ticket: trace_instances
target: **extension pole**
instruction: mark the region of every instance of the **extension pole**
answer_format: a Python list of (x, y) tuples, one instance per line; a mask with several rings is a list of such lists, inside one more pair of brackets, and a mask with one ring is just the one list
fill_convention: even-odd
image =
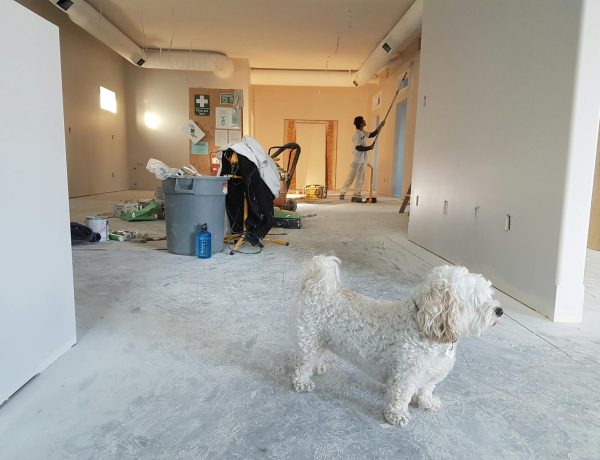
[[(372, 165), (368, 164), (366, 165), (370, 167), (370, 189), (368, 201), (369, 203), (373, 203), (373, 181), (374, 169)], [(385, 122), (397, 97), (399, 93), (402, 88), (402, 83), (397, 90), (383, 120)], [(381, 130), (380, 130), (375, 138), (372, 145), (375, 146)], [(406, 79), (407, 73), (406, 71), (402, 78), (401, 83)]]
[[(401, 84), (400, 83), (400, 88), (398, 88), (387, 111), (385, 116), (383, 120), (383, 122), (385, 122), (388, 116), (399, 93), (402, 88)], [(375, 144), (381, 131), (379, 131), (373, 143), (374, 146)], [(406, 79), (407, 73), (406, 71), (404, 75), (402, 78), (401, 83)]]

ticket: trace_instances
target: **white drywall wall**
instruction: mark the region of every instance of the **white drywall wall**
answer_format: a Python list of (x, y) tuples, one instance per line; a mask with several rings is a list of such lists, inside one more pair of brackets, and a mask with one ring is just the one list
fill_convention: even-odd
[[(455, 263), (463, 264), (490, 277), (495, 285), (555, 321), (581, 321), (583, 306), (583, 274), (600, 100), (598, 57), (591, 50), (592, 43), (598, 40), (599, 2), (550, 0), (483, 2), (479, 0), (426, 0), (424, 11), (420, 79), (409, 239)], [(511, 231), (504, 231), (506, 213), (511, 215)], [(448, 202), (448, 214), (443, 214), (444, 200)]]
[(75, 343), (74, 297), (69, 222), (65, 144), (63, 124), (63, 109), (58, 28), (15, 2), (3, 0), (0, 4), (0, 16), (3, 24), (0, 30), (0, 40), (6, 44), (0, 76), (0, 157), (2, 176), (0, 191), (2, 198), (2, 223), (0, 227), (0, 377), (0, 404), (31, 378), (51, 364)]

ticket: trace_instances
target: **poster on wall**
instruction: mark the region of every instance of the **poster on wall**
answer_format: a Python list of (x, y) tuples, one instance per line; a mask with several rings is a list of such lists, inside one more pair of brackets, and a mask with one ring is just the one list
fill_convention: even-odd
[(195, 115), (200, 116), (210, 116), (210, 95), (195, 95), (194, 98)]
[(228, 138), (228, 134), (227, 130), (223, 130), (217, 129), (215, 131), (215, 146), (221, 147), (225, 146), (229, 143)]
[(194, 143), (193, 141), (192, 146), (192, 154), (195, 155), (208, 155), (208, 150), (209, 152), (208, 146), (208, 142), (198, 142)]
[(234, 93), (220, 93), (220, 103), (223, 105), (233, 105), (234, 101)]
[(237, 143), (241, 141), (241, 130), (230, 130), (229, 133), (229, 144), (233, 144)]
[(236, 129), (241, 129), (241, 118), (242, 110), (239, 108), (234, 108), (232, 112), (232, 115), (231, 128)]
[(216, 107), (215, 112), (215, 120), (216, 128), (221, 129), (232, 129), (232, 124), (233, 108), (220, 107)]
[(205, 134), (199, 126), (193, 121), (189, 120), (186, 125), (184, 125), (182, 129), (190, 141), (197, 142), (202, 140), (205, 136)]

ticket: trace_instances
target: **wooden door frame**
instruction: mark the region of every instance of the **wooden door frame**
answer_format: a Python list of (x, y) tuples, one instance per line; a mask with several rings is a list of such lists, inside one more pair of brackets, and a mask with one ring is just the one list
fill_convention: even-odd
[[(337, 157), (337, 143), (338, 125), (337, 120), (317, 120), (295, 119), (284, 119), (284, 143), (296, 142), (296, 124), (300, 122), (303, 123), (313, 123), (326, 124), (326, 154), (325, 171), (326, 185), (328, 189), (334, 189), (336, 184), (335, 176)], [(294, 175), (290, 184), (290, 189), (296, 188), (296, 176)]]

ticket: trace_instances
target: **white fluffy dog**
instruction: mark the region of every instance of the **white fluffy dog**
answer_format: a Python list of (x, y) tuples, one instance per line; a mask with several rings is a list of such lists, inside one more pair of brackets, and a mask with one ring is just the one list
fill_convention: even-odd
[(441, 405), (440, 399), (432, 394), (435, 386), (445, 378), (455, 363), (456, 341), (463, 336), (478, 336), (495, 323), (504, 312), (494, 298), (491, 283), (478, 274), (469, 273), (466, 268), (446, 265), (433, 269), (424, 282), (417, 287), (412, 297), (397, 301), (379, 301), (341, 287), (339, 273), (340, 260), (333, 256), (319, 255), (308, 264), (297, 300), (292, 331), (297, 347), (293, 383), (295, 391), (312, 391), (315, 386), (310, 376), (324, 373), (326, 368), (321, 358), (323, 351), (327, 348), (387, 385), (387, 403), (383, 417), (392, 425), (405, 426), (409, 420), (409, 403), (428, 410), (437, 410)]

